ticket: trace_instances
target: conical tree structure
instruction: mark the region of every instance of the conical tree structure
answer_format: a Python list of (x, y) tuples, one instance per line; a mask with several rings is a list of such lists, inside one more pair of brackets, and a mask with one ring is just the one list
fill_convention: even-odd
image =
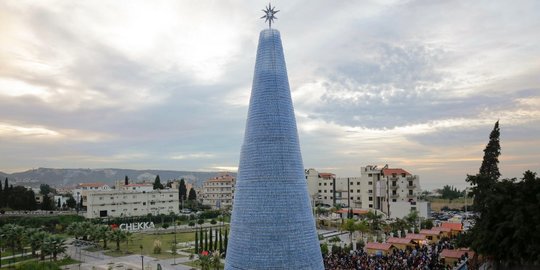
[(230, 237), (228, 243), (225, 269), (324, 269), (307, 187), (299, 144), (298, 135), (279, 30), (267, 29), (260, 32), (253, 83), (244, 140), (241, 152), (232, 216)]

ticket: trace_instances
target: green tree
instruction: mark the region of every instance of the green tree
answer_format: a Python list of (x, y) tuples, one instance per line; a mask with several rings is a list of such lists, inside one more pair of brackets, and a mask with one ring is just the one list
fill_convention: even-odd
[(222, 232), (220, 227), (219, 232), (219, 251), (222, 255), (223, 251), (223, 245)]
[(499, 138), (500, 134), (499, 125), (499, 121), (497, 121), (489, 137), (489, 141), (484, 151), (484, 155), (482, 164), (479, 171), (479, 174), (485, 176), (492, 182), (497, 181), (501, 175), (499, 171), (498, 166), (499, 161), (498, 158), (501, 153), (501, 150)]
[(76, 202), (74, 198), (72, 198), (74, 197), (70, 195), (66, 202), (68, 208), (72, 209), (76, 207)]
[(209, 236), (208, 234), (209, 242), (208, 251), (212, 251), (213, 249), (213, 240), (212, 233), (213, 229), (211, 227), (209, 230)]
[(208, 230), (205, 230), (204, 233), (204, 250), (207, 251), (209, 250), (208, 239)]
[(195, 231), (195, 254), (198, 254), (199, 252), (198, 233), (199, 232)]
[(195, 201), (197, 199), (196, 190), (195, 192), (194, 188), (191, 188), (189, 192), (188, 199), (190, 201)]
[(184, 179), (183, 177), (180, 181), (179, 186), (179, 199), (181, 207), (181, 209), (183, 208), (184, 204), (183, 204), (184, 202), (187, 198), (187, 190)]
[(41, 210), (53, 210), (53, 203), (51, 198), (47, 195), (43, 195), (43, 201), (41, 205)]
[(353, 242), (352, 237), (353, 233), (358, 230), (358, 225), (356, 224), (354, 219), (349, 219), (351, 218), (347, 219), (342, 223), (341, 228), (341, 229), (346, 231), (349, 232), (349, 236), (351, 244), (351, 246)]
[(107, 242), (111, 235), (111, 229), (109, 226), (105, 225), (99, 225), (97, 228), (97, 237), (98, 241), (101, 240), (103, 241), (103, 248), (106, 249), (107, 249)]
[(499, 121), (497, 121), (490, 135), (489, 141), (484, 150), (484, 156), (478, 175), (468, 175), (466, 181), (470, 183), (473, 187), (471, 192), (474, 197), (473, 204), (473, 208), (477, 211), (482, 211), (482, 208), (486, 207), (486, 199), (493, 190), (493, 186), (501, 176), (498, 167), (498, 158), (501, 153), (499, 138), (500, 134)]
[(371, 231), (374, 232), (380, 230), (381, 228), (382, 215), (377, 213), (373, 211), (369, 211), (366, 215), (366, 219), (368, 220), (370, 227)]
[(127, 175), (125, 175), (124, 184), (124, 185), (128, 185), (129, 183), (129, 179)]
[(156, 190), (160, 189), (164, 189), (164, 187), (161, 182), (160, 179), (159, 175), (157, 175), (153, 184), (153, 189)]
[(41, 184), (40, 187), (40, 194), (45, 195), (49, 195), (47, 194), (53, 193), (53, 194), (57, 192), (53, 189), (47, 184)]
[(126, 239), (126, 233), (123, 231), (119, 229), (116, 229), (112, 231), (111, 235), (111, 239), (116, 242), (116, 250), (119, 251), (120, 249), (120, 242)]
[(441, 194), (441, 198), (446, 199), (453, 200), (457, 198), (461, 197), (462, 193), (455, 188), (455, 187), (447, 185), (445, 185), (440, 191)]

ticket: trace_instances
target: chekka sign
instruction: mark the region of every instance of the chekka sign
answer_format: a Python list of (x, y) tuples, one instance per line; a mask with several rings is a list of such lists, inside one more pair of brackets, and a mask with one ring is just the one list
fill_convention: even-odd
[(155, 227), (154, 223), (152, 222), (139, 222), (135, 223), (126, 223), (120, 224), (119, 228), (122, 230), (133, 231), (138, 231), (143, 230), (154, 229)]

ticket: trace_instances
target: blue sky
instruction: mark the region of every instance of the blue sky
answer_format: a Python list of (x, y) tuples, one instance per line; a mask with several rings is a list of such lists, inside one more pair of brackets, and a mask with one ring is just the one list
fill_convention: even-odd
[[(405, 168), (420, 177), (423, 188), (433, 188), (447, 184), (464, 187), (466, 174), (477, 173), (492, 125), (500, 118), (502, 153), (500, 167), (503, 177), (518, 177), (526, 170), (540, 171), (540, 24), (539, 1), (386, 1), (272, 1), (280, 11), (274, 27), (281, 31), (305, 166), (343, 176), (359, 176), (360, 166), (374, 164)], [(233, 170), (237, 167), (247, 111), (259, 31), (265, 27), (261, 10), (268, 2), (257, 1), (1, 1), (0, 9), (0, 171), (12, 172), (41, 167), (74, 168), (95, 168), (114, 167), (140, 169), (209, 170)]]

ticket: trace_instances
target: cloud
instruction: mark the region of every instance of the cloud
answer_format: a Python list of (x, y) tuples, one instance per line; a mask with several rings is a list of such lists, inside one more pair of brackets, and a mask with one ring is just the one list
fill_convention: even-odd
[[(259, 29), (264, 29), (259, 4), (235, 0), (226, 3), (164, 1), (159, 3), (131, 1), (129, 6), (114, 2), (83, 2), (58, 1), (45, 3), (21, 1), (0, 2), (0, 144), (2, 171), (38, 167), (109, 167), (208, 170), (234, 170), (238, 162), (250, 92)], [(540, 8), (538, 1), (523, 1), (516, 3), (477, 1), (426, 2), (422, 1), (312, 2), (299, 1), (275, 3), (281, 11), (275, 26), (281, 31), (305, 166), (350, 176), (358, 175), (359, 167), (366, 164), (387, 164), (403, 167), (420, 174), (424, 188), (445, 183), (464, 185), (464, 174), (476, 172), (490, 130), (497, 119), (501, 119), (503, 154), (501, 158), (501, 170), (505, 176), (516, 176), (538, 163), (539, 143), (535, 144), (540, 125), (540, 72), (539, 21), (534, 11)]]

